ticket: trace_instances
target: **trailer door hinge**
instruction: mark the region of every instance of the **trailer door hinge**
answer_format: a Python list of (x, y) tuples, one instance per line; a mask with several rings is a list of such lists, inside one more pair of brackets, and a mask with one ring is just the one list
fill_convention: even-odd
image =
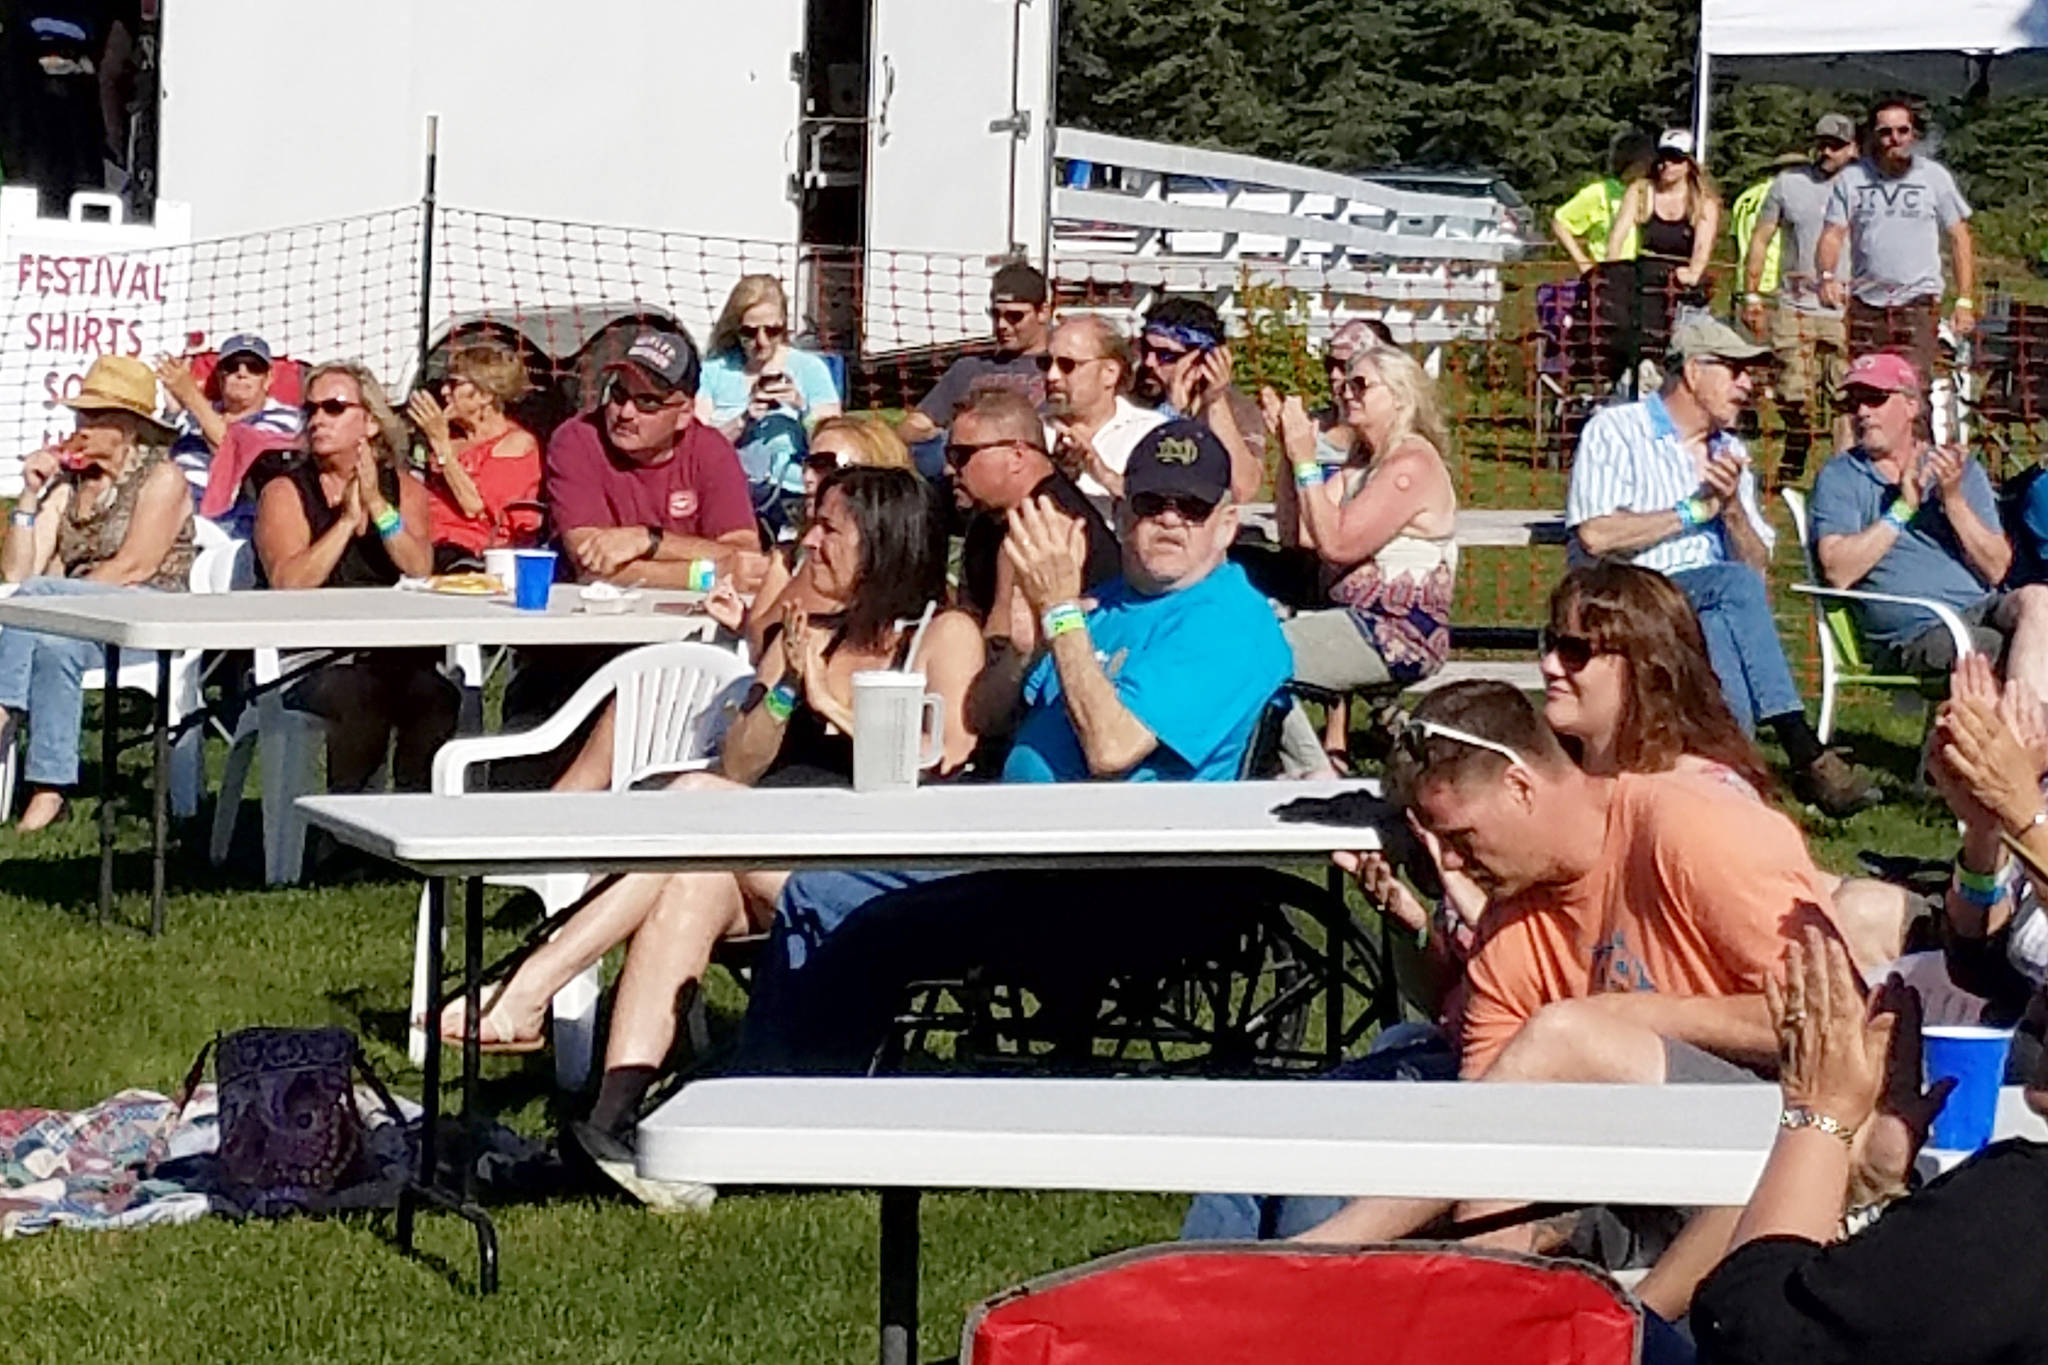
[(1032, 115), (1030, 110), (1020, 110), (1008, 117), (991, 121), (987, 129), (992, 133), (1008, 133), (1014, 138), (1021, 141), (1027, 139), (1030, 135)]

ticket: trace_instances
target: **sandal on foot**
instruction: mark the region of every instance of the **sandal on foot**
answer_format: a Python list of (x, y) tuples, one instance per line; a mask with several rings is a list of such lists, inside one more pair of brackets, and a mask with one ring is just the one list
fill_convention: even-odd
[[(546, 1045), (544, 1031), (529, 1038), (520, 1037), (510, 1031), (495, 1013), (496, 997), (484, 1004), (484, 1012), (479, 1024), (479, 1051), (493, 1055), (518, 1055), (536, 1052)], [(464, 1046), (463, 1027), (466, 1002), (459, 999), (448, 1004), (442, 1013), (439, 1037), (443, 1046), (458, 1049)]]

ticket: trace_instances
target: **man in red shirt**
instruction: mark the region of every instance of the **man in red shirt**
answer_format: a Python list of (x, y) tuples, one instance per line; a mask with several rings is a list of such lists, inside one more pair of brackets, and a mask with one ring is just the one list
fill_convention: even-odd
[(744, 472), (728, 439), (693, 416), (700, 362), (694, 343), (680, 331), (649, 329), (639, 332), (621, 359), (606, 367), (599, 406), (559, 426), (548, 444), (545, 484), (553, 520), (564, 554), (580, 579), (662, 588), (707, 587), (710, 580), (731, 581), (744, 592), (757, 586), (766, 569)]

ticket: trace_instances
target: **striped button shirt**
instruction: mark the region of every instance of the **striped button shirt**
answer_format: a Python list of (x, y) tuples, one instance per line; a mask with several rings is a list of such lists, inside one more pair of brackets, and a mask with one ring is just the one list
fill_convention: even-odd
[[(1642, 401), (1603, 408), (1589, 420), (1579, 439), (1572, 466), (1565, 517), (1569, 528), (1614, 512), (1650, 513), (1670, 510), (1699, 491), (1705, 464), (1687, 450), (1661, 397), (1653, 393)], [(1678, 534), (1634, 553), (1632, 563), (1668, 575), (1734, 559), (1719, 518), (1704, 527)], [(1709, 454), (1732, 454), (1746, 463), (1738, 487), (1738, 500), (1753, 529), (1768, 549), (1775, 535), (1758, 508), (1755, 480), (1743, 442), (1731, 433), (1718, 432), (1709, 437)], [(1590, 562), (1575, 536), (1569, 553), (1574, 564)]]

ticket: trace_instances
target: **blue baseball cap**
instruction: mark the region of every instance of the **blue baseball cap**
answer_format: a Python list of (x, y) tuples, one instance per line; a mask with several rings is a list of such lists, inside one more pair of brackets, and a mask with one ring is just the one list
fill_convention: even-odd
[(218, 357), (222, 362), (237, 354), (252, 354), (267, 366), (273, 363), (273, 355), (269, 344), (260, 336), (250, 333), (238, 333), (227, 338), (218, 348)]

